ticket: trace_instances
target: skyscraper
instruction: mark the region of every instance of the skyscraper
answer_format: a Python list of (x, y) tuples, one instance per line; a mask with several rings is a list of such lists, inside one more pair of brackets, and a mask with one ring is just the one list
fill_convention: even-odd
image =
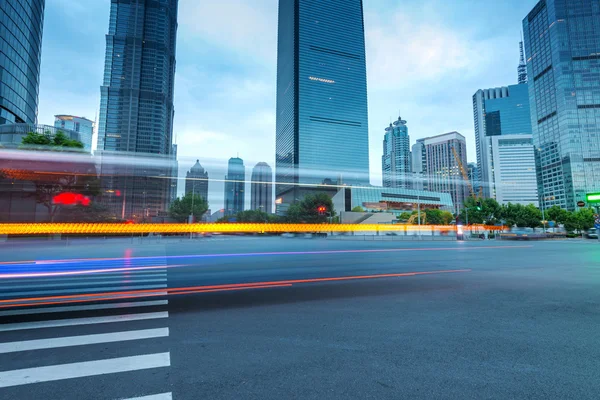
[(228, 172), (225, 178), (224, 200), (225, 198), (224, 213), (226, 215), (233, 215), (244, 210), (245, 200), (245, 167), (242, 159), (238, 157), (234, 158), (230, 158), (228, 164)]
[(531, 134), (531, 125), (528, 92), (528, 83), (509, 86), (479, 90), (473, 95), (473, 106), (477, 159), (479, 170), (479, 180), (483, 188), (482, 195), (487, 198), (495, 198), (496, 192), (496, 184), (494, 180), (494, 160), (491, 145), (492, 137), (509, 134)]
[(518, 84), (524, 84), (528, 82), (527, 71), (527, 66), (525, 60), (524, 54), (523, 41), (519, 42), (520, 55), (518, 69)]
[(41, 53), (45, 0), (1, 0), (0, 6), (0, 124), (24, 123), (33, 124), (37, 123), (38, 100)]
[(538, 190), (542, 206), (546, 208), (556, 205), (568, 209), (575, 209), (577, 201), (585, 200), (585, 193), (600, 191), (600, 10), (598, 0), (540, 0), (523, 20), (523, 25), (529, 82), (529, 97), (531, 108), (531, 120), (538, 175)]
[(412, 184), (412, 188), (416, 190), (428, 190), (427, 179), (427, 162), (425, 145), (424, 143), (425, 139), (417, 139), (415, 144), (412, 147), (411, 158)]
[(383, 143), (382, 168), (382, 178), (384, 187), (389, 187), (408, 188), (412, 187), (410, 178), (411, 164), (410, 139), (408, 134), (407, 121), (403, 120), (399, 116), (398, 120), (392, 123), (386, 128)]
[(271, 167), (266, 163), (260, 162), (252, 169), (251, 184), (251, 209), (263, 211), (268, 213), (272, 213), (272, 196), (273, 176)]
[(198, 195), (202, 197), (206, 200), (208, 200), (208, 174), (199, 162), (199, 159), (196, 162), (186, 174), (185, 194), (193, 194)]
[(94, 122), (86, 118), (69, 115), (55, 115), (55, 119), (54, 126), (59, 129), (71, 130), (79, 133), (81, 142), (84, 144), (84, 149), (90, 153), (92, 149), (92, 142), (94, 127)]
[[(120, 218), (131, 219), (151, 217), (165, 210), (174, 195), (174, 173), (177, 169), (175, 150), (172, 142), (174, 109), (173, 102), (178, 0), (111, 0), (109, 30), (106, 41), (104, 80), (101, 90), (101, 99), (98, 132), (98, 150), (103, 160), (108, 160), (115, 156), (133, 159), (146, 160), (151, 165), (131, 165), (126, 169), (115, 169), (114, 165), (102, 165), (102, 184), (104, 193), (121, 193), (120, 198), (111, 197), (103, 200)], [(157, 162), (148, 161), (156, 156)]]
[(494, 195), (499, 204), (507, 204), (509, 203), (526, 205), (531, 204), (538, 206), (538, 192), (536, 178), (535, 151), (532, 142), (532, 135), (527, 135), (520, 134), (516, 135), (507, 135), (493, 136), (491, 144), (494, 162), (494, 179), (496, 190)]
[(464, 136), (457, 132), (452, 132), (424, 139), (427, 163), (428, 181), (429, 190), (437, 192), (448, 193), (451, 195), (454, 208), (454, 212), (458, 213), (463, 208), (464, 200), (469, 194), (466, 182), (465, 183), (461, 172), (460, 163), (465, 169), (467, 165), (466, 148), (466, 141)]
[(296, 184), (319, 184), (326, 179), (347, 184), (369, 183), (367, 89), (366, 78), (365, 45), (362, 0), (279, 0), (278, 46), (277, 63), (276, 170), (277, 196), (283, 196), (285, 202), (293, 202), (299, 195)]
[(99, 150), (136, 152), (156, 154), (171, 154), (174, 110), (173, 103), (178, 0), (111, 0), (109, 32), (106, 38), (106, 49), (104, 81), (101, 91), (98, 146)]

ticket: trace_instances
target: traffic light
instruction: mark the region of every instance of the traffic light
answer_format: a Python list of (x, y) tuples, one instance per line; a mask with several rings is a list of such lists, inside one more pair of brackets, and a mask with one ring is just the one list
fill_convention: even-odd
[(480, 211), (482, 210), (482, 205), (480, 200), (478, 200), (476, 204), (476, 208), (479, 212)]
[(326, 207), (324, 206), (319, 206), (317, 210), (319, 215), (325, 215), (326, 209)]

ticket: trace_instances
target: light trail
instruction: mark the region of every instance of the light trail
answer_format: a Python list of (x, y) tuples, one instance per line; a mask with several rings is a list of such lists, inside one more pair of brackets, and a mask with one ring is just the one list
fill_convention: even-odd
[(414, 276), (471, 272), (471, 268), (451, 270), (421, 271), (400, 273), (365, 275), (346, 276), (315, 278), (272, 281), (254, 282), (198, 286), (188, 287), (122, 291), (87, 294), (80, 294), (9, 299), (0, 300), (0, 308), (21, 307), (36, 305), (50, 305), (98, 301), (103, 300), (119, 300), (127, 298), (147, 297), (227, 291), (284, 287), (288, 287), (298, 284), (343, 281), (377, 279), (397, 277), (410, 277)]

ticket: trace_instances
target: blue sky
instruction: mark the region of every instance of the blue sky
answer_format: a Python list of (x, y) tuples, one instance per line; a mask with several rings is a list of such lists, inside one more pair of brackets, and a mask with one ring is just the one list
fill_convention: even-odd
[[(467, 136), (469, 161), (476, 160), (473, 127), (472, 96), (476, 89), (514, 84), (517, 78), (518, 48), (522, 20), (538, 0), (475, 1), (471, 0), (364, 0), (367, 53), (371, 182), (380, 185), (382, 140), (384, 129), (401, 109), (402, 118), (407, 120), (412, 144), (416, 139), (455, 130)], [(212, 177), (218, 178), (225, 174), (222, 166), (229, 157), (239, 155), (250, 168), (262, 160), (274, 165), (275, 139), (275, 88), (276, 78), (277, 0), (180, 0), (176, 82), (174, 135), (179, 146), (180, 176), (199, 158)], [(54, 114), (71, 114), (93, 118), (98, 113), (110, 0), (47, 0), (43, 41), (39, 115), (39, 123), (52, 124)]]

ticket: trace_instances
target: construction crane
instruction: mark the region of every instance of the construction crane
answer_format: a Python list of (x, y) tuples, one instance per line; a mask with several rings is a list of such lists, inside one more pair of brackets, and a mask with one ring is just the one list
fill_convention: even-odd
[(480, 187), (479, 192), (476, 196), (474, 189), (468, 176), (468, 174), (454, 147), (450, 148), (452, 149), (453, 155), (461, 172), (463, 179), (469, 188), (470, 194), (473, 198), (478, 199), (482, 197), (482, 192), (483, 186)]

